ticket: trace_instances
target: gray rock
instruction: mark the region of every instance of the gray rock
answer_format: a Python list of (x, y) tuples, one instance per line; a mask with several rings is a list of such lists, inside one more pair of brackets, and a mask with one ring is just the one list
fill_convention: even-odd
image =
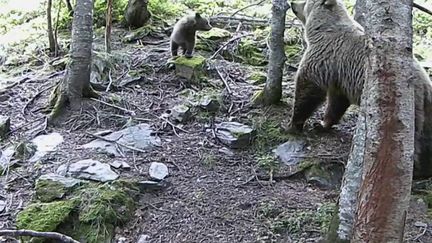
[(322, 189), (336, 189), (340, 187), (344, 170), (344, 166), (339, 163), (326, 163), (322, 162), (320, 163), (316, 163), (307, 168), (304, 172), (304, 176), (307, 182), (316, 186)]
[(220, 107), (220, 103), (218, 99), (215, 97), (209, 96), (205, 96), (200, 99), (200, 103), (199, 106), (203, 109), (210, 112), (214, 112), (218, 111)]
[(72, 188), (81, 183), (82, 182), (81, 180), (69, 177), (66, 177), (58, 174), (52, 173), (48, 173), (50, 174), (46, 174), (39, 177), (38, 180), (47, 180), (56, 182), (61, 184), (66, 188)]
[(141, 193), (147, 192), (158, 191), (164, 189), (168, 187), (169, 183), (165, 181), (158, 181), (160, 182), (154, 181), (139, 181), (137, 184), (137, 185)]
[(190, 109), (191, 108), (185, 105), (176, 105), (171, 109), (170, 118), (172, 120), (180, 123), (188, 121), (192, 116), (192, 114)]
[(306, 148), (307, 144), (304, 140), (298, 139), (290, 139), (290, 140), (280, 145), (275, 149), (273, 151), (278, 158), (284, 163), (287, 165), (297, 165), (304, 159), (300, 158), (306, 154)]
[(2, 151), (0, 151), (0, 176), (3, 172), (3, 171), (8, 169), (8, 168), (13, 166), (16, 165), (17, 160), (13, 160), (13, 155), (14, 157), (15, 150), (14, 146), (11, 146)]
[(219, 149), (219, 152), (223, 153), (228, 156), (233, 156), (235, 155), (234, 152), (233, 152), (229, 149), (224, 147), (224, 148)]
[(64, 140), (61, 134), (55, 132), (50, 134), (37, 136), (37, 137), (32, 140), (32, 143), (36, 146), (36, 150), (35, 154), (31, 157), (29, 161), (31, 162), (35, 162), (39, 160), (44, 156), (50, 152), (55, 150), (56, 147), (61, 144)]
[(102, 163), (98, 161), (90, 159), (86, 159), (88, 160), (83, 160), (73, 163), (68, 166), (64, 165), (60, 166), (57, 170), (57, 173), (61, 175), (67, 175), (71, 176), (75, 178), (92, 180), (102, 182), (112, 181), (117, 179), (119, 177), (118, 174), (111, 170), (110, 165)]
[(152, 162), (149, 169), (149, 174), (151, 178), (158, 180), (162, 180), (168, 176), (168, 168), (165, 164), (156, 162)]
[(150, 241), (151, 237), (149, 235), (143, 234), (139, 236), (137, 243), (150, 243)]
[(118, 169), (122, 168), (125, 169), (129, 169), (131, 168), (130, 165), (125, 162), (119, 160), (115, 160), (109, 163), (113, 168)]
[(50, 202), (54, 200), (63, 198), (67, 192), (68, 192), (74, 187), (80, 184), (81, 180), (76, 179), (59, 175), (57, 174), (52, 173), (43, 175), (38, 178), (36, 182), (35, 190), (36, 192), (36, 196), (40, 201), (45, 202)]
[(0, 115), (0, 139), (8, 137), (7, 136), (7, 135), (10, 131), (10, 117)]
[(6, 208), (7, 203), (6, 202), (5, 200), (0, 200), (0, 213), (2, 213)]
[(246, 125), (236, 122), (223, 122), (216, 125), (216, 129), (215, 133), (217, 138), (224, 144), (232, 148), (243, 148), (251, 144), (256, 135), (256, 130)]
[[(148, 124), (138, 124), (138, 125), (129, 127), (119, 131), (110, 134), (103, 137), (110, 141), (115, 141), (118, 143), (126, 145), (142, 150), (148, 150), (153, 148), (157, 146), (161, 146), (161, 141), (159, 137), (152, 135), (153, 131)], [(105, 153), (113, 155), (117, 157), (123, 157), (125, 153), (131, 150), (123, 146), (119, 146), (115, 143), (97, 139), (91, 142), (86, 144), (81, 147), (86, 148), (95, 148), (100, 150)]]

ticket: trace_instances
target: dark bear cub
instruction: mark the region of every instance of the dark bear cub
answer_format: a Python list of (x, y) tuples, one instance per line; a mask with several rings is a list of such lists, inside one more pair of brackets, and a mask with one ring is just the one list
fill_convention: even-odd
[(178, 55), (178, 50), (180, 46), (183, 50), (183, 55), (189, 58), (192, 57), (193, 52), (195, 45), (196, 31), (208, 31), (212, 29), (208, 19), (204, 18), (198, 13), (194, 14), (196, 15), (191, 15), (181, 18), (175, 25), (172, 33), (170, 38), (171, 52), (173, 57)]

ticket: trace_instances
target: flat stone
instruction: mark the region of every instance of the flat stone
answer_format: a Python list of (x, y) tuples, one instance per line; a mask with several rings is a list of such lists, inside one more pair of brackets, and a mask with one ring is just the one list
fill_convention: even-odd
[(10, 132), (10, 125), (11, 127), (10, 121), (10, 117), (0, 115), (0, 142), (2, 138), (6, 138), (8, 133)]
[(68, 175), (80, 179), (94, 180), (95, 181), (104, 182), (116, 180), (119, 176), (118, 174), (111, 170), (110, 165), (102, 163), (98, 161), (90, 159), (85, 159), (87, 160), (83, 160), (70, 164), (69, 166), (63, 165), (58, 168), (57, 173), (61, 175)]
[(231, 148), (237, 149), (246, 147), (251, 144), (256, 135), (256, 130), (249, 126), (236, 122), (223, 122), (216, 125), (216, 129), (215, 133), (217, 138), (224, 144)]
[(38, 180), (48, 180), (60, 183), (66, 188), (71, 188), (81, 183), (82, 182), (81, 180), (69, 177), (66, 177), (58, 174), (52, 173), (48, 173), (50, 174), (46, 174), (39, 177)]
[[(139, 125), (129, 127), (119, 131), (114, 132), (108, 135), (104, 136), (104, 138), (110, 141), (115, 141), (118, 143), (126, 145), (142, 150), (148, 150), (153, 148), (157, 146), (161, 146), (161, 141), (159, 137), (153, 135), (153, 130), (151, 129), (149, 124), (142, 124), (137, 124)], [(91, 142), (86, 144), (81, 147), (86, 148), (95, 148), (105, 153), (113, 155), (117, 157), (123, 157), (125, 153), (131, 150), (123, 146), (119, 146), (115, 143), (106, 141), (100, 139), (96, 139)]]
[(297, 165), (304, 159), (300, 158), (306, 154), (306, 150), (307, 144), (304, 140), (298, 139), (290, 139), (290, 140), (280, 145), (275, 149), (273, 151), (278, 158), (284, 163), (291, 166), (293, 165)]
[(13, 160), (13, 155), (14, 157), (15, 150), (14, 146), (11, 146), (2, 151), (0, 151), (0, 176), (3, 172), (3, 171), (15, 165), (17, 161)]
[(143, 234), (139, 236), (137, 243), (150, 243), (150, 241), (151, 237), (149, 235)]
[(36, 196), (40, 201), (45, 202), (50, 202), (54, 200), (63, 198), (67, 192), (74, 187), (80, 184), (82, 181), (74, 178), (68, 177), (53, 173), (49, 173), (51, 174), (46, 174), (41, 176), (37, 179), (35, 188)]
[(113, 168), (117, 169), (121, 169), (121, 168), (125, 169), (129, 169), (132, 167), (127, 163), (119, 160), (115, 160), (109, 163)]
[(6, 208), (7, 203), (6, 202), (5, 200), (0, 200), (0, 213), (2, 213)]
[(46, 135), (42, 135), (38, 136), (32, 140), (32, 142), (36, 147), (36, 151), (34, 155), (28, 160), (31, 162), (35, 162), (39, 160), (44, 156), (50, 152), (55, 150), (56, 147), (61, 144), (64, 140), (61, 134), (55, 132)]
[(165, 181), (158, 181), (160, 182), (154, 181), (141, 181), (137, 183), (138, 189), (139, 187), (140, 192), (144, 193), (145, 192), (158, 191), (167, 188), (169, 184)]
[(199, 106), (203, 109), (210, 112), (214, 112), (218, 111), (220, 107), (220, 103), (218, 99), (215, 97), (209, 96), (205, 96), (200, 99), (200, 103)]
[(158, 180), (162, 180), (168, 176), (168, 168), (165, 164), (156, 162), (152, 162), (149, 169), (149, 174), (151, 178)]
[(185, 105), (176, 105), (171, 109), (170, 118), (172, 120), (180, 123), (188, 121), (192, 116), (192, 114), (190, 109), (191, 108)]

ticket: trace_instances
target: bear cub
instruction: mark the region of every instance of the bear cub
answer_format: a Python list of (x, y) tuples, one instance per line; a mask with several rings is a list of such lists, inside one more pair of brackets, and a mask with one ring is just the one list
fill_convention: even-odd
[(209, 20), (203, 17), (198, 13), (193, 14), (195, 15), (189, 15), (182, 18), (174, 25), (173, 31), (170, 37), (171, 53), (173, 57), (177, 56), (179, 47), (183, 48), (183, 54), (184, 56), (191, 59), (195, 45), (196, 31), (208, 31), (212, 29), (212, 27), (209, 22)]

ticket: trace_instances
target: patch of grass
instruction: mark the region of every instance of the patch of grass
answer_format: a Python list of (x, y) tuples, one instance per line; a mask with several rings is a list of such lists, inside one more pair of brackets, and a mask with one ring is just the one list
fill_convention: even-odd
[(185, 12), (186, 8), (183, 4), (179, 3), (174, 3), (173, 1), (169, 0), (150, 0), (148, 4), (148, 10), (151, 12), (153, 16), (157, 16), (159, 18), (170, 18), (182, 15)]
[(253, 125), (257, 131), (257, 136), (254, 145), (254, 150), (263, 152), (267, 151), (275, 146), (285, 142), (293, 136), (283, 131), (280, 124), (282, 120), (282, 118), (276, 116), (268, 115), (263, 115), (265, 116), (260, 116), (253, 118)]
[(279, 169), (280, 163), (279, 161), (274, 154), (266, 154), (262, 155), (257, 158), (257, 162), (260, 167), (267, 171), (270, 177), (270, 182), (272, 182), (272, 179), (275, 171), (276, 171)]

